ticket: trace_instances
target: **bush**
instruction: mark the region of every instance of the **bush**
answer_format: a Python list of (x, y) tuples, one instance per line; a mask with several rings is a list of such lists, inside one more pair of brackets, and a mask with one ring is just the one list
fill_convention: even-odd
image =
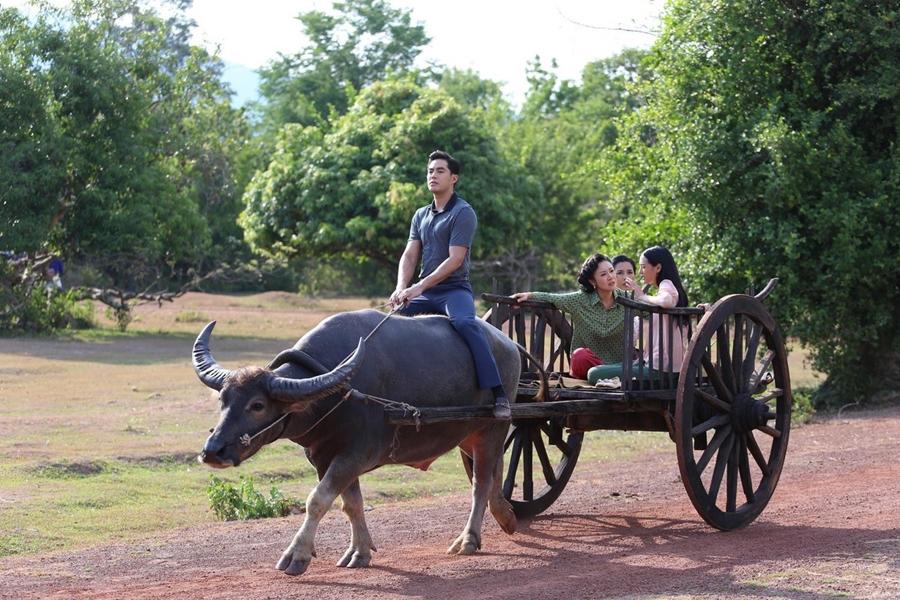
[(290, 504), (276, 487), (271, 487), (268, 498), (254, 488), (253, 478), (240, 475), (238, 486), (211, 475), (207, 493), (211, 508), (218, 519), (227, 521), (236, 520), (243, 520), (284, 516), (288, 514), (290, 508)]
[(814, 399), (820, 386), (802, 386), (792, 390), (792, 423), (797, 424), (807, 423), (815, 413)]

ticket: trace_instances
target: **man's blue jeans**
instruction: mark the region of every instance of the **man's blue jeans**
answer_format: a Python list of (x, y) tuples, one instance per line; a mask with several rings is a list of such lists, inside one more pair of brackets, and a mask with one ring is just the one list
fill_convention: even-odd
[(475, 366), (479, 389), (489, 389), (502, 385), (497, 366), (484, 333), (476, 315), (473, 294), (468, 284), (456, 284), (452, 285), (437, 285), (411, 301), (398, 312), (406, 316), (421, 314), (444, 314), (448, 316), (453, 327), (461, 336), (469, 347)]

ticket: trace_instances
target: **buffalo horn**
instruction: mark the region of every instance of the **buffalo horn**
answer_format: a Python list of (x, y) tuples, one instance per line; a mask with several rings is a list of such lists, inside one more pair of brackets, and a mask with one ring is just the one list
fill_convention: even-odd
[(200, 332), (193, 346), (192, 361), (195, 371), (203, 384), (217, 391), (221, 390), (227, 377), (230, 375), (231, 371), (220, 367), (212, 355), (209, 349), (209, 337), (217, 321), (212, 321)]
[(296, 379), (273, 376), (269, 384), (269, 391), (271, 396), (284, 402), (312, 402), (326, 397), (334, 393), (347, 383), (363, 361), (365, 353), (365, 341), (360, 337), (358, 347), (348, 359), (327, 373), (304, 379)]

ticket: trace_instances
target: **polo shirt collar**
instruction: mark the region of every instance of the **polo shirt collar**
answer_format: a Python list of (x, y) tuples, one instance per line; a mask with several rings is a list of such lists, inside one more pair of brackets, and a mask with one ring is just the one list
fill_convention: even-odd
[[(445, 206), (443, 212), (448, 212), (452, 209), (456, 202), (458, 197), (456, 192), (454, 191), (449, 200)], [(430, 205), (430, 209), (432, 214), (440, 214), (436, 209), (434, 200), (433, 199)]]

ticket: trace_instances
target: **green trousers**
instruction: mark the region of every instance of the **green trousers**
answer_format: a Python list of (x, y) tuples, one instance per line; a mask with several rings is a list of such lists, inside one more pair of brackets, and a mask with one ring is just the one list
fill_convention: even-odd
[[(588, 381), (593, 385), (597, 383), (600, 379), (609, 379), (615, 377), (623, 377), (623, 363), (610, 363), (593, 367), (588, 371), (587, 376)], [(671, 375), (654, 369), (652, 371), (644, 364), (643, 373), (643, 380), (662, 380), (663, 375)], [(640, 362), (636, 361), (632, 364), (631, 371), (632, 377), (637, 378), (640, 373)], [(677, 381), (678, 374), (674, 372), (675, 381)]]

